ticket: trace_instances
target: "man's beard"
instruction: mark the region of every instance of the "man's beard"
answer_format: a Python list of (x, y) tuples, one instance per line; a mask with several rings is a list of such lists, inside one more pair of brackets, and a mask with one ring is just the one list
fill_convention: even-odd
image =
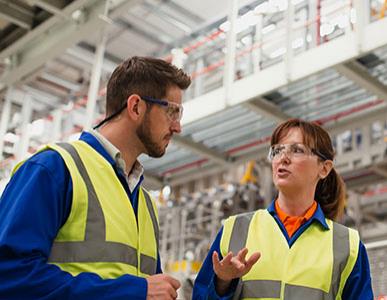
[(137, 128), (136, 133), (138, 137), (144, 146), (148, 155), (151, 157), (158, 158), (164, 155), (166, 147), (165, 148), (159, 145), (155, 142), (152, 140), (152, 136), (150, 128), (150, 119), (148, 118), (148, 114), (145, 114), (144, 119), (141, 125)]

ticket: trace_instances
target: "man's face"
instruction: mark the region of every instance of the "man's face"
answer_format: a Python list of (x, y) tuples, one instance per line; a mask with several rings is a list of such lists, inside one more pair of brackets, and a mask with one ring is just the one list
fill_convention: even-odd
[[(163, 156), (170, 141), (174, 133), (181, 133), (181, 128), (180, 121), (172, 121), (164, 107), (156, 104), (152, 104), (151, 109), (145, 113), (143, 121), (136, 131), (137, 135), (144, 146), (148, 155), (152, 157), (159, 157)], [(177, 86), (171, 86), (167, 91), (166, 96), (162, 99), (172, 103), (181, 104), (182, 92)]]

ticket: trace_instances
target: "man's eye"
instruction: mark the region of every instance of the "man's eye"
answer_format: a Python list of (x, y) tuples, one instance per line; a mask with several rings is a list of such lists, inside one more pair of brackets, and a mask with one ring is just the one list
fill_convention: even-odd
[(174, 107), (170, 107), (168, 110), (168, 112), (169, 114), (174, 116), (177, 115), (178, 115), (179, 111), (179, 109)]

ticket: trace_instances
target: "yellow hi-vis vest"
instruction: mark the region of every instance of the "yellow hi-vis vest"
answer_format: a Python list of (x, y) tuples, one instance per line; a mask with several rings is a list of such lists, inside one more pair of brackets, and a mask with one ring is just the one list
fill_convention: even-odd
[(357, 259), (360, 240), (357, 232), (326, 218), (329, 230), (322, 228), (321, 224), (314, 222), (300, 235), (290, 249), (288, 243), (275, 220), (267, 210), (259, 210), (255, 212), (230, 217), (225, 221), (220, 246), (221, 253), (223, 257), (231, 250), (235, 255), (240, 249), (247, 247), (250, 254), (257, 251), (261, 252), (261, 257), (248, 273), (240, 279), (233, 299), (243, 299), (322, 300), (337, 300), (341, 299), (343, 288), (354, 266)]
[[(147, 191), (142, 188), (139, 189), (138, 202), (138, 223), (132, 206), (125, 190), (122, 186), (113, 168), (106, 159), (85, 142), (79, 140), (71, 143), (50, 144), (40, 150), (53, 149), (61, 155), (70, 173), (73, 186), (73, 193), (71, 210), (68, 219), (59, 231), (53, 243), (48, 262), (56, 265), (75, 276), (82, 272), (90, 272), (95, 273), (105, 279), (112, 279), (127, 274), (143, 277), (156, 274), (159, 233), (157, 210)], [(19, 163), (14, 172), (20, 167)]]

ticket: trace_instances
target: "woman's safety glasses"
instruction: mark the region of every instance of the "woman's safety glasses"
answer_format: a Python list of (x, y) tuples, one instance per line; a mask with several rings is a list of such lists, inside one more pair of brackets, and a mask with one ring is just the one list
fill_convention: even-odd
[(322, 159), (323, 161), (328, 160), (328, 158), (327, 158), (316, 150), (312, 149), (307, 146), (303, 144), (297, 143), (293, 143), (295, 144), (278, 144), (271, 146), (269, 152), (268, 156), (268, 160), (271, 162), (280, 160), (283, 154), (285, 154), (289, 158), (294, 158), (296, 159), (300, 158), (305, 158), (306, 156), (310, 156), (315, 155)]

